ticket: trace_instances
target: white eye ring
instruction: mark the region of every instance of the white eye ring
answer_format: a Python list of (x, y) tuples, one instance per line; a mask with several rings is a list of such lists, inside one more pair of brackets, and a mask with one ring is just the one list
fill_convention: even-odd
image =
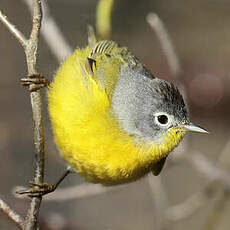
[(166, 113), (162, 112), (158, 112), (160, 113), (157, 113), (153, 116), (155, 116), (155, 120), (156, 124), (158, 124), (160, 126), (168, 126), (169, 122), (170, 124), (172, 120), (171, 117), (171, 116)]

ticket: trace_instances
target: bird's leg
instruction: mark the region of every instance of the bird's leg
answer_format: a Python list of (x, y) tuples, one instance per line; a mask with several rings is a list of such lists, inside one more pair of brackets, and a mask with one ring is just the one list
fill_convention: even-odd
[(29, 87), (29, 91), (32, 92), (36, 91), (40, 89), (49, 85), (50, 83), (50, 81), (43, 76), (39, 74), (36, 74), (28, 76), (24, 78), (23, 78), (20, 80), (22, 85), (24, 86), (28, 86)]
[(46, 183), (38, 184), (30, 181), (29, 184), (29, 188), (27, 189), (21, 190), (16, 192), (17, 194), (22, 195), (27, 195), (30, 197), (40, 197), (52, 192), (54, 192), (60, 183), (64, 180), (67, 175), (73, 172), (71, 168), (67, 168), (63, 175), (61, 176), (55, 184), (50, 184)]

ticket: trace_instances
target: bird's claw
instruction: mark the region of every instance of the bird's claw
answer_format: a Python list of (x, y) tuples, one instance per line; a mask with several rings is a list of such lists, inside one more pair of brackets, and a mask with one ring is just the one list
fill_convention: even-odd
[(29, 188), (27, 189), (21, 190), (16, 192), (17, 194), (22, 195), (26, 195), (30, 197), (41, 197), (49, 193), (53, 192), (56, 188), (56, 186), (51, 184), (46, 183), (38, 184), (30, 181), (29, 184)]
[(20, 80), (22, 85), (24, 86), (28, 86), (29, 87), (29, 91), (32, 92), (36, 91), (40, 89), (49, 85), (50, 83), (50, 81), (43, 76), (39, 74), (36, 74), (28, 76), (24, 78), (23, 78)]

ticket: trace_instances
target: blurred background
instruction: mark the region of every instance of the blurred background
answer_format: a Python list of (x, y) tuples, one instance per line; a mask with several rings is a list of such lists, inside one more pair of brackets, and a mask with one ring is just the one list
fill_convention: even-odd
[[(157, 37), (146, 21), (147, 14), (154, 11), (163, 21), (173, 41), (182, 66), (190, 111), (191, 120), (210, 131), (210, 135), (194, 134), (186, 135), (187, 147), (185, 160), (177, 160), (177, 148), (170, 156), (170, 160), (159, 177), (152, 176), (141, 180), (100, 194), (67, 200), (43, 201), (40, 217), (41, 229), (58, 230), (103, 230), (154, 229), (180, 230), (184, 229), (221, 230), (229, 229), (230, 199), (229, 195), (230, 181), (230, 132), (229, 128), (230, 120), (230, 28), (230, 0), (203, 0), (189, 1), (179, 0), (175, 1), (167, 0), (115, 0), (112, 18), (112, 38), (120, 44), (128, 47), (158, 77), (173, 81), (171, 73)], [(28, 181), (32, 179), (33, 167), (33, 138), (31, 112), (29, 93), (20, 84), (19, 79), (26, 75), (26, 64), (23, 50), (2, 24), (0, 24), (0, 160), (0, 197), (18, 212), (24, 216), (28, 207), (28, 200), (18, 199), (13, 195), (12, 190), (18, 185), (27, 185)], [(87, 45), (87, 25), (94, 25), (97, 0), (47, 0), (51, 13), (72, 49)], [(46, 107), (45, 89), (43, 90), (44, 100), (45, 135), (46, 145), (46, 181), (52, 183), (58, 178), (65, 167), (65, 163), (61, 160), (54, 143)], [(25, 4), (19, 0), (0, 0), (0, 8), (16, 26), (28, 36), (31, 29), (31, 16)], [(38, 54), (38, 71), (51, 80), (59, 63), (41, 36)], [(75, 174), (69, 176), (59, 188), (70, 187), (85, 183), (83, 178)], [(18, 229), (4, 215), (0, 213), (0, 229)], [(198, 151), (201, 158), (192, 159)]]

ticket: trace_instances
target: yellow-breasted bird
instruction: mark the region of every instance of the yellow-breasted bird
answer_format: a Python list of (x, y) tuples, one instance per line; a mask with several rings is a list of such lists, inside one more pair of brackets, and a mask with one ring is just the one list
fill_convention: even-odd
[(120, 184), (136, 180), (151, 171), (157, 176), (160, 172), (167, 156), (181, 141), (186, 131), (206, 132), (205, 130), (192, 124), (188, 117), (188, 112), (183, 99), (177, 88), (171, 83), (155, 77), (136, 57), (129, 52), (127, 48), (118, 46), (115, 42), (104, 40), (82, 49), (78, 49), (60, 66), (48, 91), (48, 103), (50, 116), (56, 143), (64, 160), (75, 170), (85, 177), (89, 181), (106, 185)]

